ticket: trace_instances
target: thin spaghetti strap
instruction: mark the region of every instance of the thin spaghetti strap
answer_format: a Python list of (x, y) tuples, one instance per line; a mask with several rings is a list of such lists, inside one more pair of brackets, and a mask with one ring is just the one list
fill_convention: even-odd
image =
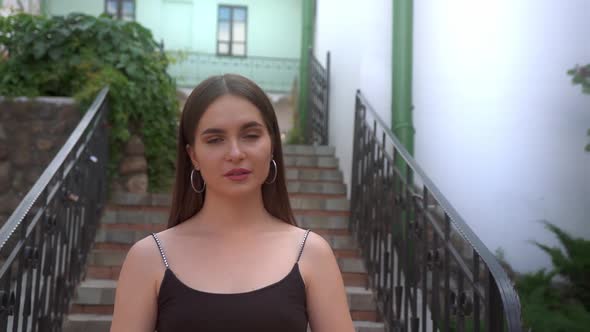
[(298, 263), (301, 257), (305, 244), (305, 243), (310, 232), (310, 229), (307, 229), (305, 233), (304, 237), (300, 245), (300, 248), (296, 263), (297, 262)]
[(159, 239), (155, 233), (152, 233), (152, 235), (156, 243), (159, 250), (165, 266), (168, 270), (169, 266), (169, 265), (166, 257), (162, 247), (161, 243)]

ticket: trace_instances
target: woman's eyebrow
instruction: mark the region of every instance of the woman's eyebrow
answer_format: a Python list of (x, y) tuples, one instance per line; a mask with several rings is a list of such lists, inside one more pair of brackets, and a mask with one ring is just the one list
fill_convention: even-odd
[[(240, 127), (240, 131), (246, 130), (247, 129), (260, 127), (264, 127), (263, 125), (256, 121), (251, 121), (244, 124)], [(221, 134), (225, 133), (225, 130), (220, 128), (206, 128), (201, 134), (201, 135), (214, 134)]]

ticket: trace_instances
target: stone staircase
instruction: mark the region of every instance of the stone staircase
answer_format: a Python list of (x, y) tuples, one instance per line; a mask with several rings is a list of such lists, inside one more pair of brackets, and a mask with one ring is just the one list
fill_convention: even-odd
[[(290, 145), (284, 147), (284, 153), (288, 184), (292, 207), (300, 227), (309, 228), (326, 239), (331, 245), (336, 255), (343, 276), (352, 317), (357, 331), (368, 332), (381, 332), (385, 330), (378, 314), (371, 290), (366, 289), (368, 277), (358, 249), (348, 230), (349, 203), (346, 197), (346, 190), (333, 148), (326, 146), (302, 146)], [(64, 332), (96, 332), (109, 330), (118, 275), (127, 251), (133, 243), (150, 234), (164, 229), (170, 204), (170, 195), (115, 193), (106, 209), (96, 236), (94, 247), (88, 260), (87, 274), (85, 280), (79, 285), (68, 316), (64, 323)]]

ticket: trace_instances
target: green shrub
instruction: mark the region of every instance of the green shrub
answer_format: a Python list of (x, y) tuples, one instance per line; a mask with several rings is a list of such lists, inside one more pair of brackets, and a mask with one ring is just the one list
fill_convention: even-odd
[(109, 100), (110, 104), (109, 122), (111, 127), (110, 140), (111, 153), (110, 174), (116, 175), (115, 169), (120, 161), (123, 145), (132, 134), (139, 134), (144, 140), (149, 168), (150, 190), (157, 191), (167, 186), (173, 172), (178, 108), (175, 83), (166, 71), (168, 61), (149, 31), (137, 23), (113, 20), (105, 16), (95, 17), (82, 14), (71, 14), (65, 17), (50, 18), (20, 14), (0, 18), (0, 44), (4, 49), (4, 55), (0, 57), (0, 95), (11, 96), (73, 96), (86, 110), (100, 89), (106, 85), (110, 86)]
[[(534, 241), (536, 245), (551, 256), (554, 267), (551, 271), (541, 270), (521, 276), (517, 282), (517, 287), (521, 299), (523, 320), (528, 327), (532, 328), (532, 332), (587, 331), (590, 321), (590, 241), (572, 237), (551, 223), (545, 223), (547, 229), (557, 236), (565, 251), (557, 247), (550, 247)], [(562, 280), (559, 284), (555, 282), (556, 276)]]

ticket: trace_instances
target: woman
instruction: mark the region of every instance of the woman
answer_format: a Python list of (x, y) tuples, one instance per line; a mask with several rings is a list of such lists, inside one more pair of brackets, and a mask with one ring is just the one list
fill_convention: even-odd
[(313, 332), (348, 332), (354, 330), (347, 303), (342, 279), (335, 257), (328, 243), (320, 236), (296, 227), (288, 198), (279, 129), (273, 107), (264, 92), (252, 82), (238, 74), (210, 77), (194, 89), (184, 107), (179, 127), (176, 178), (169, 221), (167, 230), (140, 240), (130, 250), (122, 267), (117, 288), (111, 332), (184, 331), (199, 331), (306, 332), (308, 321)]

